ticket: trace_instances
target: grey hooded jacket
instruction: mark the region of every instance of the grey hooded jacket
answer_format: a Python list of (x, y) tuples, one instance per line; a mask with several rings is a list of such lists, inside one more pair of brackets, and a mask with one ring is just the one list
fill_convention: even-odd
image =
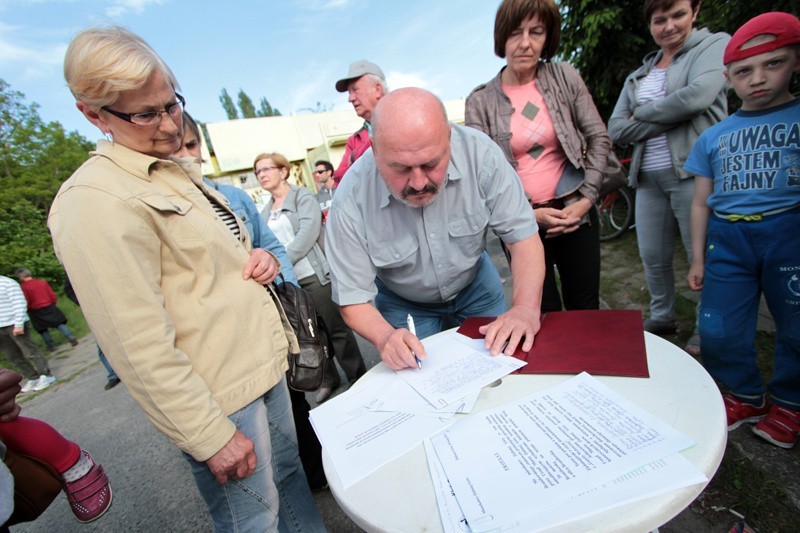
[(636, 93), (640, 82), (662, 58), (662, 51), (653, 52), (645, 56), (642, 66), (627, 77), (608, 124), (608, 130), (612, 140), (619, 145), (634, 145), (629, 177), (630, 186), (636, 186), (646, 140), (666, 132), (675, 173), (681, 180), (692, 176), (682, 168), (696, 140), (703, 131), (727, 116), (726, 81), (724, 75), (723, 54), (730, 37), (727, 33), (712, 33), (705, 28), (692, 31), (681, 49), (672, 59), (667, 71), (666, 97), (644, 104), (637, 102)]

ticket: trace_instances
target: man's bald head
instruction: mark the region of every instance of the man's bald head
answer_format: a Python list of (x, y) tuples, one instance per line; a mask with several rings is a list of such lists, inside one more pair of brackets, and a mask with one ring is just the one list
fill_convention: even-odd
[(434, 200), (445, 180), (450, 157), (450, 127), (443, 104), (435, 95), (423, 89), (406, 88), (393, 91), (381, 99), (372, 114), (372, 143), (376, 164), (388, 188), (396, 198), (413, 207), (424, 207)]
[(432, 93), (426, 90), (418, 88), (403, 88), (387, 94), (378, 103), (372, 113), (373, 140), (377, 140), (381, 132), (381, 121), (385, 126), (386, 133), (396, 133), (402, 129), (405, 133), (418, 132), (422, 130), (429, 131), (439, 126), (449, 130), (449, 124), (445, 108), (441, 100)]

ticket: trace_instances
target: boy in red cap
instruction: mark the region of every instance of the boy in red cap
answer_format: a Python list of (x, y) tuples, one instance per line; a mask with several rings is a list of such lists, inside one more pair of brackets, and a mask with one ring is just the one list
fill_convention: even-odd
[[(697, 176), (692, 211), (692, 262), (688, 278), (691, 289), (702, 290), (699, 324), (703, 363), (710, 374), (732, 391), (724, 397), (729, 431), (742, 424), (757, 422), (752, 431), (772, 444), (787, 449), (794, 445), (800, 432), (800, 231), (800, 109), (800, 102), (789, 90), (792, 74), (800, 69), (800, 22), (794, 15), (772, 11), (749, 20), (734, 34), (725, 51), (726, 77), (744, 104), (738, 112), (702, 133), (683, 168)], [(756, 364), (755, 335), (760, 295), (763, 291), (776, 325), (774, 371), (769, 385), (770, 401)]]

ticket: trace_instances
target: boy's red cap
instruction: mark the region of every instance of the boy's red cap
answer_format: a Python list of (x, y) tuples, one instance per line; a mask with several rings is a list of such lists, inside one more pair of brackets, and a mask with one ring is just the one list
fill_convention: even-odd
[[(783, 12), (768, 12), (753, 18), (740, 27), (734, 34), (726, 47), (723, 60), (725, 65), (763, 53), (769, 52), (785, 46), (800, 43), (800, 21), (796, 16)], [(776, 35), (776, 39), (772, 41), (744, 49), (740, 48), (751, 39), (764, 34)]]

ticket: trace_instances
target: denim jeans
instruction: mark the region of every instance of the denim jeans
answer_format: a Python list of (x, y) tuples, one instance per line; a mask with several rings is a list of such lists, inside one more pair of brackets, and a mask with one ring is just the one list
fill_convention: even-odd
[(507, 310), (501, 279), (496, 269), (490, 260), (487, 252), (482, 252), (475, 279), (450, 302), (430, 304), (411, 302), (389, 291), (383, 283), (376, 279), (378, 293), (375, 299), (375, 305), (385, 319), (395, 328), (406, 327), (408, 314), (413, 315), (417, 336), (421, 339), (450, 328), (459, 326), (466, 318), (473, 316), (497, 316)]
[(97, 346), (98, 356), (101, 362), (107, 370), (107, 380), (109, 381), (118, 379), (118, 377), (105, 356), (98, 344)]
[(704, 282), (702, 293), (699, 322), (703, 363), (709, 374), (724, 384), (736, 395), (744, 399), (757, 400), (765, 393), (766, 389), (756, 362), (755, 340), (760, 296), (763, 292), (776, 326), (773, 369), (768, 388), (774, 403), (796, 410), (800, 408), (800, 279), (800, 237), (796, 230), (800, 223), (800, 207), (789, 211), (769, 216), (758, 222), (730, 222), (711, 215), (708, 226)]
[[(49, 329), (39, 333), (49, 350), (53, 351), (57, 347), (49, 332)], [(72, 339), (74, 337), (70, 329), (65, 324), (61, 324), (56, 327), (67, 339)]]
[(309, 532), (326, 531), (308, 486), (298, 453), (295, 429), (286, 382), (284, 378), (259, 399), (229, 416), (239, 430), (254, 442), (258, 463), (256, 470), (247, 479), (230, 481), (224, 485), (219, 485), (207, 465), (184, 453), (185, 457), (190, 464), (198, 487), (209, 508), (216, 531), (258, 531)]

